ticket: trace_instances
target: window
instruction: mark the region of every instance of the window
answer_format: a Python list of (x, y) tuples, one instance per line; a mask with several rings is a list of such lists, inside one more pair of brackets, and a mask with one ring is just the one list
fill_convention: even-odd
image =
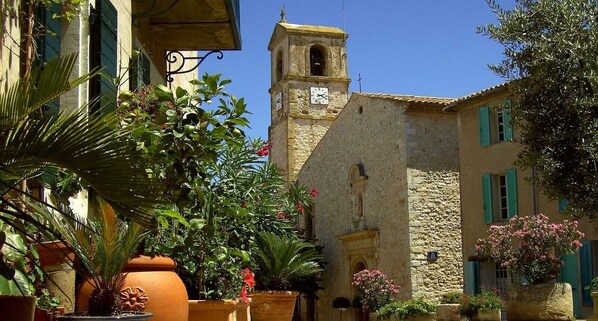
[(277, 52), (276, 61), (275, 78), (275, 82), (282, 80), (283, 68), (282, 50), (281, 50)]
[(514, 281), (513, 275), (509, 272), (507, 268), (502, 266), (500, 263), (495, 263), (495, 275), (496, 287), (500, 295), (504, 298), (506, 297), (508, 292), (508, 288)]
[(503, 173), (495, 174), (486, 174), (482, 176), (482, 190), (483, 206), (484, 222), (488, 224), (496, 221), (507, 220), (518, 214), (517, 187), (517, 180), (516, 169), (512, 168)]
[(131, 59), (130, 78), (129, 84), (131, 90), (140, 90), (142, 87), (150, 85), (151, 81), (150, 74), (150, 61), (148, 57), (144, 53), (140, 51), (136, 57)]
[[(511, 117), (510, 112), (506, 110), (496, 111), (491, 110), (488, 106), (483, 106), (478, 109), (480, 140), (480, 146), (486, 146), (505, 141), (513, 141), (513, 131), (511, 123)], [(506, 100), (502, 107), (510, 105), (510, 100)]]
[(367, 177), (365, 174), (363, 166), (360, 164), (352, 166), (349, 176), (349, 183), (351, 187), (352, 197), (352, 202), (353, 206), (352, 215), (353, 231), (365, 230), (367, 227), (365, 218), (364, 205), (364, 200), (365, 190), (367, 182)]
[(325, 51), (322, 46), (315, 45), (310, 48), (310, 74), (313, 76), (324, 76), (326, 67)]

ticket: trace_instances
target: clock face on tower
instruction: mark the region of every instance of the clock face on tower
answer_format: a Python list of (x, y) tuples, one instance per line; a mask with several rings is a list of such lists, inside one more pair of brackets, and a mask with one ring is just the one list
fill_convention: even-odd
[(277, 92), (275, 95), (275, 110), (277, 111), (281, 109), (282, 107), (282, 94), (281, 92)]
[(329, 102), (329, 97), (328, 88), (326, 87), (311, 87), (310, 94), (311, 100), (311, 104), (328, 104)]

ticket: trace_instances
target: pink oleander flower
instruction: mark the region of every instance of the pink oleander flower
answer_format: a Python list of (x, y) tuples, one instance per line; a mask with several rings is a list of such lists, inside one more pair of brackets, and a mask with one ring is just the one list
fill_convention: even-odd
[(491, 258), (510, 270), (523, 276), (532, 284), (546, 283), (555, 280), (559, 273), (563, 263), (559, 255), (573, 253), (581, 247), (580, 239), (584, 237), (583, 233), (577, 230), (578, 222), (565, 220), (561, 224), (549, 223), (549, 218), (542, 214), (526, 216), (517, 216), (512, 218), (507, 225), (490, 227), (487, 238), (479, 239), (476, 245), (476, 251), (479, 256)]
[(299, 202), (296, 206), (297, 210), (300, 212), (304, 212), (304, 210), (305, 210), (303, 205), (300, 203)]
[(399, 292), (400, 287), (394, 284), (388, 277), (378, 270), (368, 270), (366, 269), (354, 274), (352, 284), (356, 286), (358, 291), (358, 294), (364, 306), (372, 312), (391, 302), (393, 296)]
[(278, 218), (285, 219), (286, 217), (286, 215), (282, 212), (278, 212), (277, 215)]

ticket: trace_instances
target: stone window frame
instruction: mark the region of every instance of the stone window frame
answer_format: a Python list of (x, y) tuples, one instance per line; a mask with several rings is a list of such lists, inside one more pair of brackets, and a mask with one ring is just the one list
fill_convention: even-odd
[[(307, 64), (307, 71), (306, 69), (308, 75), (313, 76), (320, 77), (328, 75), (328, 60), (329, 62), (328, 56), (329, 50), (327, 46), (323, 43), (315, 43), (310, 46), (306, 52)], [(315, 62), (311, 60), (313, 56), (311, 52), (317, 50), (321, 55), (322, 62), (320, 61), (321, 65), (317, 68), (321, 68), (320, 72), (314, 72)]]

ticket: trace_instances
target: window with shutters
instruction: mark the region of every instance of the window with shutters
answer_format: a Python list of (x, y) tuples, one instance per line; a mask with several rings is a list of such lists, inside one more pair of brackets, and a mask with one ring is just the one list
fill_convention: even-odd
[[(478, 109), (479, 126), (480, 136), (480, 146), (487, 146), (506, 141), (513, 141), (513, 131), (510, 112), (507, 110), (493, 110), (487, 106), (483, 106)], [(506, 106), (510, 105), (510, 100), (507, 100), (502, 104)]]
[(151, 82), (150, 69), (150, 60), (143, 52), (139, 51), (139, 53), (135, 57), (131, 58), (130, 71), (130, 80), (129, 82), (130, 86), (130, 90), (139, 90), (144, 87), (149, 86)]
[(498, 221), (508, 220), (518, 214), (517, 186), (517, 180), (516, 169), (512, 168), (503, 173), (493, 174), (486, 174), (482, 176), (482, 192), (483, 206), (484, 222), (488, 224)]
[(93, 11), (91, 21), (92, 25), (90, 34), (91, 38), (91, 58), (90, 66), (102, 68), (102, 75), (92, 79), (90, 91), (92, 99), (97, 99), (91, 108), (95, 112), (110, 112), (116, 110), (116, 103), (117, 89), (114, 80), (117, 76), (117, 53), (118, 49), (117, 34), (117, 12), (115, 8), (109, 0), (97, 0), (96, 5)]

